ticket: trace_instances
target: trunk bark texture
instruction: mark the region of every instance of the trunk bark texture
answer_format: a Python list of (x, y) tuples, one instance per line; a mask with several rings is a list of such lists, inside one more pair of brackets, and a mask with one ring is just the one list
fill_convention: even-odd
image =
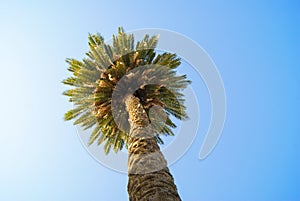
[(128, 176), (129, 178), (128, 185), (129, 201), (181, 201), (173, 178), (167, 166), (167, 163), (153, 135), (152, 129), (151, 129), (148, 117), (138, 97), (131, 95), (126, 98), (126, 108), (129, 114), (130, 132), (130, 138), (128, 150), (129, 154), (128, 163)]

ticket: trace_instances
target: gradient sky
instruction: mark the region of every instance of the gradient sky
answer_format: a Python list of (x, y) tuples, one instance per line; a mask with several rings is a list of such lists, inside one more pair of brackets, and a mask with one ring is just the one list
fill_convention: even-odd
[(128, 199), (126, 188), (127, 176), (102, 166), (89, 155), (78, 138), (75, 127), (69, 122), (63, 122), (63, 113), (73, 106), (61, 94), (66, 88), (60, 82), (70, 75), (66, 69), (65, 58), (70, 57), (81, 59), (88, 48), (87, 43), (88, 32), (92, 33), (99, 32), (108, 39), (116, 32), (118, 26), (122, 26), (128, 31), (143, 28), (160, 28), (172, 30), (187, 36), (203, 47), (215, 62), (224, 82), (227, 99), (227, 117), (222, 136), (214, 151), (204, 160), (199, 160), (198, 155), (209, 120), (209, 102), (207, 93), (200, 78), (194, 77), (192, 70), (179, 69), (193, 80), (192, 88), (199, 91), (198, 99), (201, 116), (199, 132), (193, 144), (183, 157), (170, 167), (182, 199), (188, 201), (206, 200), (239, 201), (293, 201), (300, 200), (300, 105), (300, 56), (300, 1), (273, 0), (231, 1), (134, 1), (72, 1), (13, 1), (1, 1), (0, 12), (1, 31), (0, 36), (1, 77), (0, 81), (1, 93), (0, 105), (2, 113), (0, 119), (2, 130), (0, 136), (0, 201), (100, 201), (120, 201)]

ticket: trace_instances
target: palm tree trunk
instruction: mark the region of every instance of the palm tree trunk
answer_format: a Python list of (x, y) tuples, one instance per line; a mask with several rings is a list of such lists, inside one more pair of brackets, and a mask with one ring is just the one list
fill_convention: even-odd
[(129, 175), (128, 187), (129, 201), (179, 201), (181, 200), (177, 191), (176, 185), (174, 184), (174, 180), (167, 166), (167, 163), (153, 135), (151, 127), (149, 125), (149, 119), (138, 98), (132, 95), (131, 95), (126, 98), (126, 108), (129, 114), (130, 130), (130, 138), (128, 150), (129, 154), (128, 163), (128, 177)]

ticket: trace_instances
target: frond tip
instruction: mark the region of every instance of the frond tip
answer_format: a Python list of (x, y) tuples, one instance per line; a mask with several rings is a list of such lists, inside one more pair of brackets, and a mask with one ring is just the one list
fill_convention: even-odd
[[(104, 143), (104, 150), (106, 154), (112, 149), (116, 152), (127, 146), (129, 128), (128, 115), (124, 107), (124, 98), (113, 99), (113, 94), (126, 93), (134, 86), (138, 85), (138, 89), (132, 92), (135, 96), (139, 98), (142, 105), (147, 113), (154, 132), (154, 136), (158, 143), (164, 143), (159, 135), (174, 135), (172, 128), (176, 127), (170, 117), (172, 115), (179, 119), (186, 119), (187, 117), (183, 94), (180, 91), (184, 89), (190, 82), (185, 75), (177, 75), (175, 70), (181, 63), (176, 54), (166, 52), (159, 54), (155, 52), (158, 41), (158, 36), (153, 36), (145, 35), (143, 39), (135, 43), (133, 34), (127, 34), (122, 27), (118, 27), (118, 34), (112, 36), (112, 44), (106, 44), (103, 37), (99, 34), (88, 34), (88, 40), (89, 50), (81, 61), (74, 59), (65, 59), (69, 66), (68, 71), (72, 72), (72, 76), (62, 81), (61, 83), (73, 87), (63, 93), (74, 104), (74, 108), (65, 113), (64, 120), (74, 120), (75, 125), (80, 125), (85, 129), (94, 128), (90, 136), (89, 144), (96, 143), (99, 145)], [(115, 117), (112, 107), (113, 101), (117, 101), (116, 111), (118, 112)], [(147, 80), (155, 84), (150, 84), (146, 82)], [(117, 87), (121, 85), (120, 89)]]

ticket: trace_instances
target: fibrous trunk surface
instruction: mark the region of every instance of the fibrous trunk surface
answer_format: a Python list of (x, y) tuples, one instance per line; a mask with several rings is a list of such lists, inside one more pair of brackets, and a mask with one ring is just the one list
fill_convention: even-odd
[(128, 185), (129, 201), (179, 201), (181, 200), (177, 191), (176, 185), (174, 184), (174, 180), (167, 166), (167, 163), (155, 139), (146, 113), (138, 98), (132, 95), (126, 97), (126, 108), (129, 114), (130, 132), (130, 140), (128, 150), (129, 154), (128, 163), (128, 174), (129, 178)]

